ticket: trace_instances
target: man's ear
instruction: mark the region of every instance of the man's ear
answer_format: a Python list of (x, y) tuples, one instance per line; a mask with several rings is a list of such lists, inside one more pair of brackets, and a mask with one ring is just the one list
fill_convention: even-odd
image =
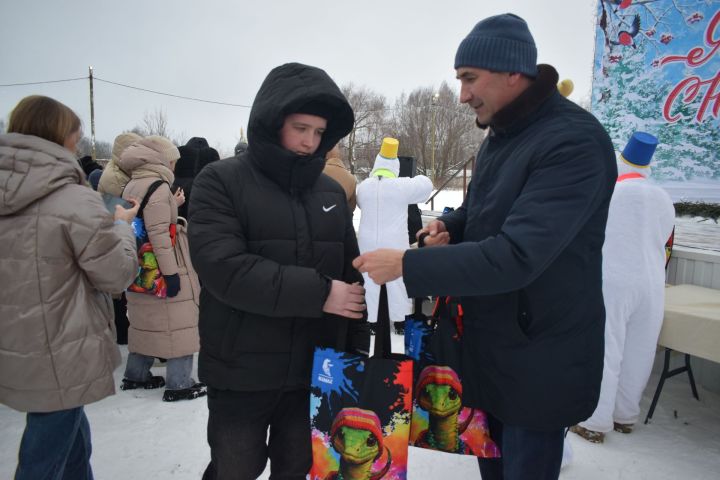
[(508, 75), (507, 79), (507, 83), (509, 86), (513, 86), (517, 85), (520, 80), (523, 76), (523, 74), (516, 72), (509, 72)]

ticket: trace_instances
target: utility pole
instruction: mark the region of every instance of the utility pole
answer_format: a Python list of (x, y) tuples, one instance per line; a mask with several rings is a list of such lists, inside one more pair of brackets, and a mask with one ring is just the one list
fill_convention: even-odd
[(94, 106), (94, 101), (93, 78), (93, 67), (89, 65), (89, 81), (90, 103), (90, 111), (91, 133), (91, 151), (92, 159), (95, 160), (96, 158), (95, 135)]

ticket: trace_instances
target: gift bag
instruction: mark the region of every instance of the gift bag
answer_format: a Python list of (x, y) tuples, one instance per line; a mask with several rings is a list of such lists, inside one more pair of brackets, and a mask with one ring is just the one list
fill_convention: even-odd
[(431, 318), (422, 314), (422, 299), (415, 299), (415, 313), (406, 317), (405, 326), (405, 347), (407, 355), (414, 360), (414, 392), (410, 442), (412, 446), (452, 453), (491, 458), (500, 456), (499, 449), (490, 437), (485, 413), (481, 410), (465, 407), (462, 402), (462, 382), (459, 374), (461, 370), (459, 342), (463, 332), (462, 321), (463, 312), (460, 303), (448, 297), (438, 297)]
[[(132, 225), (136, 240), (136, 245), (139, 265), (138, 272), (134, 280), (127, 289), (127, 291), (137, 293), (143, 293), (155, 296), (159, 298), (166, 298), (167, 294), (167, 287), (145, 227), (143, 216), (143, 212), (151, 195), (165, 181), (159, 180), (151, 184), (140, 205), (137, 215), (133, 220)], [(175, 245), (176, 231), (176, 224), (171, 224), (169, 228), (170, 235), (173, 247)]]
[(403, 480), (407, 475), (407, 458), (412, 399), (412, 376), (413, 362), (403, 355), (391, 354), (390, 327), (386, 289), (383, 284), (380, 294), (378, 324), (373, 355), (369, 358), (328, 348), (315, 349), (312, 374), (310, 411), (312, 438), (313, 463), (310, 473), (310, 480), (363, 479)]

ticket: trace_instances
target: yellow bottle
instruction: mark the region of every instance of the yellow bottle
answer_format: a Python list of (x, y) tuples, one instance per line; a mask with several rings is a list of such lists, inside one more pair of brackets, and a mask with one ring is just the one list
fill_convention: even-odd
[(399, 142), (397, 139), (389, 137), (385, 137), (382, 142), (379, 154), (377, 155), (371, 175), (390, 178), (395, 178), (399, 175), (395, 172), (399, 170), (399, 161), (397, 157), (399, 146)]

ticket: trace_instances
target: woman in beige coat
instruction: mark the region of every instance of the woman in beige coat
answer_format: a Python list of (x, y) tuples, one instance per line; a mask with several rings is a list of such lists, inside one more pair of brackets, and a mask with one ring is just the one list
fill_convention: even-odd
[[(178, 149), (165, 137), (151, 136), (130, 145), (120, 157), (118, 166), (132, 177), (123, 191), (123, 198), (133, 198), (144, 199), (151, 185), (159, 180), (163, 182), (149, 197), (142, 213), (146, 230), (160, 269), (167, 285), (167, 298), (161, 298), (143, 293), (126, 292), (130, 325), (128, 336), (128, 360), (121, 389), (158, 388), (166, 384), (163, 400), (168, 401), (197, 398), (206, 395), (206, 385), (194, 381), (191, 376), (194, 353), (199, 351), (198, 319), (199, 285), (189, 257), (184, 220), (178, 224), (177, 203), (185, 200), (181, 193), (173, 195), (170, 188), (174, 179), (173, 168), (180, 155)], [(155, 357), (167, 358), (167, 380), (160, 376), (153, 376), (149, 373)], [(173, 241), (170, 232), (171, 226), (175, 226), (176, 234)]]
[(109, 293), (123, 291), (138, 272), (134, 237), (129, 223), (137, 213), (138, 205), (129, 210), (117, 206), (113, 215), (107, 211), (100, 196), (89, 187), (74, 155), (81, 134), (79, 117), (67, 107), (48, 97), (32, 96), (21, 100), (10, 115), (7, 134), (0, 136), (0, 242), (3, 246), (0, 270), (0, 402), (17, 410), (27, 412), (27, 422), (20, 446), (16, 480), (47, 478), (92, 479), (89, 461), (91, 449), (89, 425), (82, 406), (114, 394), (113, 370), (120, 364), (120, 355), (114, 339), (112, 306)]

